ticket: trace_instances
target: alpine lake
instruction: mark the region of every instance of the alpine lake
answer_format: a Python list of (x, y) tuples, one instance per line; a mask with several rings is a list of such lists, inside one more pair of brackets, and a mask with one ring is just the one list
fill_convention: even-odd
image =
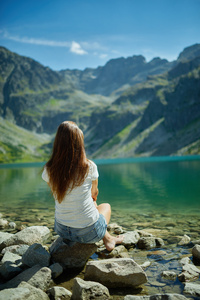
[[(168, 281), (161, 276), (162, 271), (173, 271), (178, 275), (183, 271), (179, 260), (188, 256), (192, 261), (192, 241), (200, 239), (200, 156), (161, 157), (95, 160), (99, 173), (99, 194), (97, 203), (107, 202), (111, 204), (112, 210), (111, 222), (122, 226), (125, 231), (144, 230), (164, 240), (165, 245), (161, 248), (146, 250), (135, 248), (129, 250), (130, 256), (140, 265), (149, 260), (150, 264), (145, 270), (149, 281), (137, 290), (110, 290), (113, 299), (123, 299), (124, 295), (130, 294), (141, 295), (150, 295), (162, 293), (174, 293), (183, 294), (184, 284), (177, 279)], [(0, 212), (3, 218), (16, 223), (18, 227), (38, 225), (46, 225), (53, 233), (54, 219), (54, 201), (48, 186), (41, 178), (42, 169), (45, 163), (29, 163), (25, 164), (0, 164)], [(62, 274), (57, 285), (72, 289), (73, 278), (78, 274)], [(185, 234), (192, 240), (188, 244), (179, 245), (180, 241)], [(194, 281), (200, 285), (200, 278)], [(84, 269), (78, 276), (83, 277)], [(95, 255), (92, 259), (98, 259)]]

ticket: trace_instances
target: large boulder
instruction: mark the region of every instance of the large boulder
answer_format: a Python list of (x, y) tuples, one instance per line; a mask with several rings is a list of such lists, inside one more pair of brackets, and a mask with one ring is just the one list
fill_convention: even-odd
[(83, 300), (97, 299), (102, 300), (108, 300), (110, 297), (109, 291), (106, 287), (101, 284), (97, 282), (91, 281), (85, 281), (82, 279), (77, 277), (77, 278), (74, 279), (74, 283), (72, 293), (72, 300), (82, 299)]
[(40, 244), (36, 243), (32, 244), (23, 255), (22, 258), (22, 262), (28, 266), (31, 267), (35, 265), (39, 265), (43, 267), (48, 267), (50, 263), (50, 255), (48, 251)]
[(129, 258), (117, 258), (119, 259), (114, 259), (95, 261), (89, 261), (86, 266), (85, 275), (84, 280), (90, 280), (98, 282), (108, 287), (114, 288), (119, 287), (135, 287), (147, 282), (147, 275), (143, 270), (133, 259)]
[(0, 251), (4, 248), (13, 245), (17, 245), (24, 244), (31, 245), (35, 243), (42, 243), (40, 244), (46, 243), (49, 239), (51, 235), (51, 233), (48, 227), (44, 226), (30, 226), (32, 227), (28, 227), (13, 235), (9, 238), (3, 241), (0, 245)]
[(58, 262), (64, 268), (82, 268), (86, 263), (89, 258), (97, 249), (97, 248), (96, 244), (90, 244), (72, 243), (67, 243), (66, 239), (65, 241), (60, 237), (58, 237), (52, 244), (49, 250), (51, 255), (51, 258), (54, 263)]
[(13, 236), (15, 235), (7, 232), (0, 232), (0, 244), (4, 242)]

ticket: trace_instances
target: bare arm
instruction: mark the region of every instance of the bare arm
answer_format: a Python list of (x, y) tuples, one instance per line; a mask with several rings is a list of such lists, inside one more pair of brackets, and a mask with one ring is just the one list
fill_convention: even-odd
[(93, 181), (92, 182), (91, 194), (94, 201), (97, 201), (97, 197), (99, 192), (98, 189), (98, 179), (97, 179)]

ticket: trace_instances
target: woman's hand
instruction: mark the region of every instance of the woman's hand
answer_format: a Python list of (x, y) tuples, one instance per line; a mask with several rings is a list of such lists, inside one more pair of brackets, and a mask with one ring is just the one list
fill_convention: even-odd
[(91, 195), (94, 201), (97, 201), (97, 197), (99, 192), (98, 187), (98, 179), (97, 179), (93, 181), (92, 182)]

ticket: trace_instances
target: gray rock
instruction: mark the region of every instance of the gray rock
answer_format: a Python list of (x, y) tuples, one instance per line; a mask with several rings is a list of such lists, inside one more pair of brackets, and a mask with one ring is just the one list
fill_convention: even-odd
[(127, 248), (129, 248), (134, 247), (137, 243), (139, 241), (140, 237), (139, 233), (136, 231), (130, 231), (124, 234), (122, 235), (124, 235), (124, 239), (122, 243), (122, 245), (123, 245)]
[(68, 290), (63, 287), (60, 287), (57, 286), (53, 287), (47, 290), (47, 293), (50, 299), (53, 300), (70, 300), (72, 295), (72, 293)]
[(49, 300), (49, 298), (47, 294), (45, 292), (38, 288), (34, 287), (26, 282), (21, 282), (19, 286), (17, 287), (20, 288), (27, 288), (30, 292), (30, 296), (31, 296), (33, 297), (29, 299), (37, 300), (35, 299), (42, 300)]
[(29, 289), (28, 288), (24, 288), (20, 287), (22, 288), (13, 288), (5, 289), (1, 291), (0, 292), (0, 299), (5, 300), (34, 300), (34, 299), (31, 295), (31, 293)]
[(14, 254), (10, 252), (6, 252), (3, 257), (1, 261), (0, 270), (0, 274), (4, 279), (8, 280), (12, 278), (21, 272), (22, 272), (21, 265), (22, 267), (22, 263), (21, 256)]
[(8, 228), (15, 229), (17, 225), (16, 224), (15, 222), (9, 222), (8, 226), (10, 227)]
[(141, 237), (152, 237), (153, 235), (152, 234), (147, 232), (143, 230), (136, 230), (140, 236)]
[(184, 296), (179, 294), (155, 294), (157, 295), (145, 296), (135, 296), (129, 295), (125, 296), (124, 300), (186, 300), (188, 299)]
[(161, 274), (161, 276), (165, 279), (172, 280), (176, 280), (177, 274), (175, 272), (171, 271), (163, 271)]
[(18, 255), (10, 252), (6, 252), (3, 257), (1, 261), (2, 264), (8, 261), (14, 263), (20, 263), (21, 261), (21, 256)]
[(160, 238), (154, 237), (141, 237), (138, 242), (138, 244), (137, 242), (138, 248), (143, 249), (148, 249), (146, 250), (150, 249), (163, 246), (164, 245), (164, 241)]
[(15, 277), (4, 284), (3, 283), (0, 287), (0, 289), (12, 288), (16, 288), (22, 281), (24, 281), (35, 287), (45, 291), (49, 288), (52, 282), (51, 279), (51, 271), (49, 268), (45, 267), (41, 268), (42, 267), (37, 265), (33, 267), (26, 270), (19, 274)]
[(135, 287), (147, 282), (147, 278), (146, 274), (143, 270), (133, 259), (129, 258), (117, 258), (119, 259), (114, 259), (95, 261), (89, 261), (86, 266), (85, 275), (85, 280), (89, 280), (96, 281), (108, 287)]
[(31, 245), (35, 243), (44, 243), (48, 241), (51, 235), (51, 233), (47, 226), (32, 226), (30, 227), (28, 227), (13, 235), (8, 239), (7, 239), (0, 244), (0, 250), (1, 250), (6, 247), (13, 245), (25, 244), (30, 245)]
[(200, 245), (195, 245), (192, 249), (192, 254), (194, 259), (198, 261), (200, 261)]
[(28, 245), (24, 244), (25, 245), (21, 244), (23, 245), (15, 245), (4, 248), (1, 253), (4, 254), (7, 252), (10, 252), (21, 256), (26, 252), (29, 247)]
[(108, 224), (107, 230), (111, 233), (120, 234), (124, 232), (124, 231), (121, 226), (120, 226), (116, 223), (110, 223), (112, 224)]
[(4, 232), (0, 232), (0, 244), (7, 240), (13, 236), (15, 235), (10, 233)]
[(0, 291), (0, 299), (5, 300), (49, 300), (49, 298), (46, 293), (45, 293), (39, 289), (33, 287), (26, 283), (22, 283), (19, 287), (15, 288), (6, 289), (2, 291)]
[(185, 294), (193, 296), (200, 296), (200, 284), (192, 283), (185, 283), (184, 292)]
[(17, 265), (11, 262), (8, 261), (4, 263), (0, 266), (0, 274), (5, 280), (9, 280), (16, 276), (18, 274), (22, 272), (22, 269)]
[(104, 286), (101, 284), (97, 282), (91, 281), (85, 281), (82, 279), (77, 277), (77, 278), (74, 279), (74, 283), (72, 293), (72, 299), (75, 300), (80, 299), (84, 300), (97, 299), (102, 300), (106, 300), (110, 298), (109, 290)]
[(8, 221), (4, 219), (0, 219), (0, 229), (2, 229), (8, 226)]
[(50, 256), (49, 252), (40, 244), (36, 243), (32, 245), (31, 245), (23, 255), (22, 258), (22, 262), (28, 266), (31, 267), (35, 265), (39, 265), (43, 267), (48, 267), (50, 262)]
[(139, 266), (143, 269), (144, 269), (151, 265), (151, 262), (149, 261), (145, 261), (144, 263)]
[(105, 249), (102, 251), (98, 253), (99, 257), (104, 258), (125, 258), (129, 257), (129, 255), (127, 249), (122, 245), (118, 245), (120, 246), (117, 246), (110, 252)]
[(63, 270), (63, 268), (59, 263), (55, 263), (53, 264), (49, 267), (52, 273), (52, 278), (54, 279), (58, 277), (58, 276), (62, 274)]
[(200, 271), (197, 267), (192, 264), (185, 264), (184, 266), (183, 264), (182, 270), (183, 272), (182, 273), (178, 275), (178, 279), (182, 282), (184, 282), (196, 279), (199, 277)]
[(181, 239), (179, 243), (177, 244), (180, 245), (186, 245), (190, 243), (191, 239), (189, 236), (185, 235), (181, 238)]
[(80, 268), (84, 266), (89, 258), (97, 249), (97, 248), (96, 244), (90, 244), (72, 243), (66, 244), (62, 238), (58, 237), (52, 244), (49, 250), (50, 250), (51, 257), (53, 262), (57, 262), (60, 263), (63, 268), (73, 268), (75, 267)]
[(189, 257), (185, 257), (181, 259), (180, 262), (182, 266), (190, 263), (191, 261)]

